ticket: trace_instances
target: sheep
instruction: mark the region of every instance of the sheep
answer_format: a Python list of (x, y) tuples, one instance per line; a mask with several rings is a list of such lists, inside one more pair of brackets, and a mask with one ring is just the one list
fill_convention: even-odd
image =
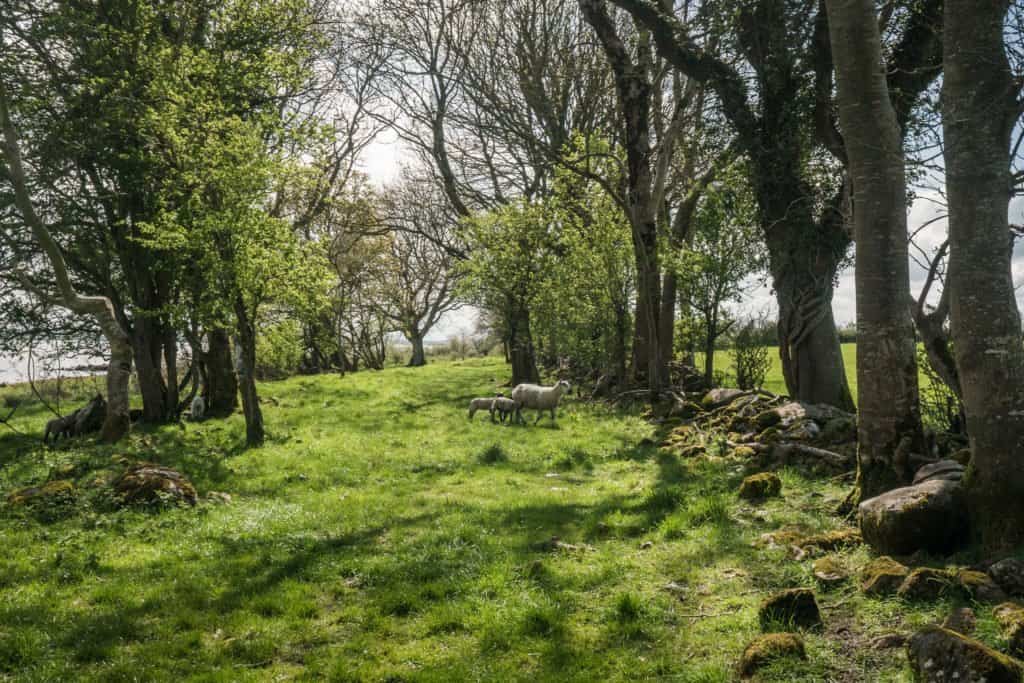
[(44, 432), (43, 439), (44, 444), (49, 443), (52, 436), (52, 443), (56, 443), (62, 435), (66, 439), (75, 436), (75, 423), (79, 411), (76, 410), (68, 415), (63, 417), (54, 418), (47, 422)]
[(511, 398), (498, 397), (492, 400), (492, 404), (490, 409), (491, 421), (494, 422), (494, 415), (497, 411), (501, 423), (505, 422), (506, 418), (510, 418), (514, 414), (516, 405)]
[(552, 422), (555, 423), (556, 409), (562, 396), (570, 390), (571, 386), (567, 380), (561, 380), (552, 387), (548, 387), (532, 384), (519, 384), (513, 391), (511, 396), (516, 405), (515, 412), (515, 420), (519, 423), (525, 423), (521, 413), (523, 407), (538, 409), (537, 417), (534, 423), (536, 425), (542, 416), (544, 410), (550, 410)]
[(201, 395), (197, 395), (192, 399), (191, 406), (191, 421), (199, 421), (203, 419), (205, 412), (205, 400)]
[(494, 397), (484, 397), (472, 399), (469, 406), (468, 418), (472, 419), (477, 410), (486, 410), (490, 412), (492, 409), (492, 405), (495, 399)]

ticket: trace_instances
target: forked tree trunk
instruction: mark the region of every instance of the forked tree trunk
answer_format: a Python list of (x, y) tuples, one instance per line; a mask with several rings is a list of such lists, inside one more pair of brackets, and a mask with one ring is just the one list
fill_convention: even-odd
[(856, 252), (858, 423), (858, 489), (862, 500), (908, 483), (913, 474), (906, 457), (921, 444), (917, 367), (913, 326), (908, 305), (909, 281), (905, 174), (901, 135), (887, 85), (874, 0), (827, 0), (828, 20), (837, 84), (839, 112), (853, 192), (853, 218)]
[[(0, 79), (0, 127), (3, 131), (2, 152), (5, 169), (14, 189), (16, 205), (52, 269), (58, 296), (53, 302), (77, 315), (90, 316), (96, 321), (110, 348), (110, 356), (106, 380), (107, 392), (107, 414), (101, 430), (101, 440), (110, 443), (116, 442), (130, 430), (129, 405), (129, 385), (132, 361), (132, 350), (129, 338), (118, 321), (111, 301), (104, 296), (81, 296), (73, 288), (62, 251), (37, 213), (31, 199), (19, 147), (17, 133), (10, 115), (6, 88)], [(31, 283), (25, 278), (25, 285), (32, 290)]]
[(415, 333), (410, 333), (410, 341), (412, 348), (412, 353), (408, 365), (410, 367), (418, 367), (426, 365), (426, 362), (423, 335)]
[(263, 444), (265, 437), (264, 424), (254, 374), (256, 362), (256, 334), (246, 307), (240, 296), (236, 296), (235, 306), (237, 333), (235, 353), (235, 363), (246, 426), (246, 446), (257, 447)]
[(1024, 541), (1024, 348), (1010, 267), (1011, 245), (1008, 222), (1010, 150), (1011, 133), (1019, 112), (1014, 79), (1005, 54), (1003, 23), (1010, 4), (1009, 0), (945, 0), (944, 77), (941, 100), (949, 212), (950, 256), (948, 279), (953, 345), (966, 413), (973, 460), (969, 481), (972, 526), (985, 549), (1007, 549)]

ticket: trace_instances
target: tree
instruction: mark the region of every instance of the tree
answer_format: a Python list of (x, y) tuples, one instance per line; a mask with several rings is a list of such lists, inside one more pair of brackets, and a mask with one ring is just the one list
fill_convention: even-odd
[(25, 223), (29, 228), (53, 274), (52, 280), (56, 293), (48, 293), (38, 289), (25, 277), (26, 286), (39, 296), (54, 302), (81, 316), (91, 316), (102, 331), (109, 347), (110, 355), (106, 379), (107, 389), (107, 412), (101, 432), (102, 439), (107, 442), (117, 442), (130, 429), (128, 388), (132, 359), (132, 351), (128, 338), (117, 319), (110, 300), (106, 297), (81, 295), (73, 288), (63, 253), (35, 208), (27, 176), (22, 161), (17, 132), (12, 117), (7, 88), (0, 79), (0, 126), (3, 136), (2, 153), (4, 163), (0, 168), (13, 186), (16, 204)]
[(729, 331), (735, 321), (725, 319), (724, 304), (742, 299), (749, 278), (764, 269), (763, 249), (756, 226), (755, 208), (738, 169), (734, 168), (724, 173), (722, 182), (715, 184), (706, 192), (696, 211), (693, 234), (688, 245), (676, 258), (675, 268), (681, 285), (680, 299), (688, 314), (695, 315), (700, 322), (705, 364), (704, 379), (711, 386), (714, 376), (714, 353), (718, 339)]
[(984, 547), (995, 550), (1012, 546), (1024, 541), (1024, 471), (1020, 458), (1024, 448), (1024, 349), (1010, 266), (1011, 246), (1007, 210), (1010, 193), (1010, 139), (1020, 113), (1020, 80), (1013, 75), (1006, 55), (1004, 21), (1011, 3), (1007, 0), (985, 1), (945, 0), (944, 75), (941, 99), (949, 215), (949, 281), (953, 347), (965, 407), (972, 454), (969, 487), (972, 523)]
[(459, 305), (455, 295), (455, 258), (435, 241), (426, 237), (449, 231), (455, 219), (443, 196), (431, 191), (432, 187), (407, 176), (402, 184), (385, 190), (386, 204), (381, 210), (383, 222), (389, 226), (391, 232), (387, 239), (388, 258), (380, 275), (379, 291), (382, 315), (396, 325), (413, 347), (409, 366), (425, 366), (424, 338), (446, 313)]
[(883, 68), (881, 40), (873, 0), (827, 0), (828, 24), (836, 75), (840, 122), (853, 192), (852, 205), (856, 255), (858, 421), (858, 487), (862, 500), (909, 482), (914, 472), (908, 460), (911, 449), (919, 449), (922, 443), (915, 344), (911, 315), (906, 304), (909, 288), (905, 168), (902, 137)]

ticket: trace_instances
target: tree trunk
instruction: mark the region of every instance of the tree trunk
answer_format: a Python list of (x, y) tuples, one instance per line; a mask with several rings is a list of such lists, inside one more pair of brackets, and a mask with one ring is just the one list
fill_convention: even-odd
[(1005, 55), (1003, 23), (1010, 0), (945, 0), (942, 112), (949, 211), (950, 255), (948, 278), (953, 345), (962, 391), (973, 458), (969, 484), (972, 525), (984, 548), (994, 551), (1015, 546), (1024, 541), (1024, 409), (1024, 350), (1010, 267), (1011, 245), (1008, 223), (1010, 140), (1018, 111), (1015, 83)]
[(167, 420), (167, 389), (162, 372), (163, 358), (163, 334), (158, 321), (145, 315), (137, 315), (132, 323), (131, 338), (134, 354), (137, 378), (143, 403), (143, 421), (153, 424), (160, 424)]
[(512, 370), (512, 386), (524, 383), (539, 383), (539, 375), (536, 364), (535, 353), (530, 328), (529, 312), (513, 305), (507, 324), (509, 332), (508, 346)]
[(256, 363), (256, 341), (255, 332), (246, 307), (239, 295), (235, 302), (235, 308), (237, 328), (237, 336), (235, 344), (235, 362), (246, 425), (246, 446), (255, 447), (263, 444), (265, 437), (263, 418), (259, 403), (254, 371)]
[(205, 384), (203, 393), (206, 403), (206, 414), (211, 417), (228, 417), (238, 408), (238, 382), (234, 371), (229, 334), (226, 329), (218, 328), (208, 332), (207, 336), (209, 349), (205, 357)]
[(839, 112), (853, 193), (853, 217), (856, 251), (858, 422), (858, 490), (862, 500), (908, 483), (914, 473), (907, 460), (910, 450), (920, 448), (922, 438), (919, 411), (918, 380), (913, 326), (907, 302), (909, 286), (905, 167), (900, 129), (889, 97), (874, 0), (827, 0), (828, 20), (837, 85)]
[(710, 387), (714, 386), (714, 360), (715, 344), (717, 333), (717, 322), (712, 319), (708, 321), (704, 350), (705, 354), (704, 371), (704, 379), (707, 386)]
[(660, 303), (661, 307), (659, 323), (659, 347), (661, 355), (661, 366), (667, 369), (674, 356), (675, 311), (678, 291), (678, 281), (676, 273), (671, 270), (664, 275)]
[(177, 357), (178, 348), (177, 335), (170, 325), (165, 325), (163, 344), (164, 362), (167, 376), (166, 381), (166, 388), (167, 394), (166, 403), (168, 412), (167, 420), (177, 420), (179, 416), (179, 391)]
[(630, 376), (633, 382), (639, 385), (646, 384), (648, 376), (648, 360), (650, 353), (650, 347), (648, 333), (649, 329), (647, 295), (646, 290), (638, 286), (636, 294), (636, 301), (634, 311), (634, 321), (631, 350), (630, 367)]
[(625, 386), (627, 375), (627, 353), (628, 325), (628, 314), (626, 304), (616, 306), (615, 317), (615, 330), (612, 353), (612, 369), (615, 385), (620, 390)]
[(410, 342), (412, 346), (412, 354), (408, 366), (411, 367), (420, 367), (426, 365), (424, 342), (423, 335), (414, 332), (410, 334)]

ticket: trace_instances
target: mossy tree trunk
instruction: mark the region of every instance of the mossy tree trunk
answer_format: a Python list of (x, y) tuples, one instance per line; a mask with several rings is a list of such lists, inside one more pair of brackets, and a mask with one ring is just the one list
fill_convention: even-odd
[(837, 85), (839, 113), (853, 194), (852, 206), (856, 251), (858, 422), (858, 485), (861, 498), (869, 498), (909, 482), (913, 474), (904, 456), (921, 442), (921, 432), (914, 334), (908, 303), (909, 284), (905, 166), (900, 130), (888, 91), (874, 0), (827, 0), (828, 20)]
[(1011, 238), (1008, 227), (1008, 204), (1010, 197), (1010, 137), (1020, 111), (1017, 96), (1018, 87), (1007, 61), (1004, 42), (1004, 23), (1010, 0), (945, 0), (944, 79), (941, 100), (949, 211), (950, 255), (948, 279), (953, 347), (962, 391), (973, 458), (969, 484), (972, 524), (983, 545), (991, 550), (1015, 546), (1024, 540), (1024, 408), (1024, 349), (1011, 272)]

